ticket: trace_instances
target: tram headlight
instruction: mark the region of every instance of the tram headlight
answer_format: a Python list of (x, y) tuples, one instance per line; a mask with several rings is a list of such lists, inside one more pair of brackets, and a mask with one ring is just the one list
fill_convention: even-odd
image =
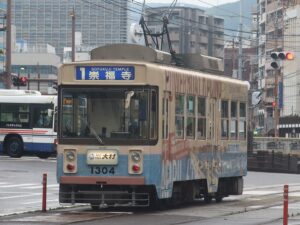
[(64, 152), (63, 160), (64, 166), (63, 165), (64, 171), (64, 173), (77, 173), (77, 153), (76, 149), (65, 149)]
[(143, 154), (142, 150), (132, 149), (134, 150), (130, 150), (128, 156), (128, 170), (129, 174), (142, 174), (143, 172)]
[(75, 159), (75, 155), (74, 151), (67, 151), (65, 154), (67, 162), (68, 161), (74, 161)]
[(133, 162), (137, 162), (136, 163), (141, 161), (141, 152), (139, 151), (132, 151), (131, 154), (131, 158)]

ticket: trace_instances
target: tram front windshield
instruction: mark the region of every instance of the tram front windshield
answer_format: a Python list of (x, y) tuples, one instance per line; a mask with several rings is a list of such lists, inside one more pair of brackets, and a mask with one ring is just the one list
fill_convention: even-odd
[(61, 138), (85, 138), (96, 139), (103, 144), (107, 141), (125, 139), (139, 140), (152, 139), (157, 137), (157, 90), (151, 87), (117, 88), (106, 87), (108, 88), (62, 88), (61, 111), (61, 129), (60, 134)]

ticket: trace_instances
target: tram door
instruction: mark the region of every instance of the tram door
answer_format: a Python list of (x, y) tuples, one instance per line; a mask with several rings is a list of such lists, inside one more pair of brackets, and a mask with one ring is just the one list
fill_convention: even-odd
[(170, 93), (166, 91), (165, 90), (163, 98), (162, 117), (162, 129), (163, 149), (162, 153), (163, 158), (163, 162), (162, 181), (161, 180), (162, 184), (161, 190), (162, 188), (163, 197), (170, 197), (170, 196), (172, 192), (172, 180), (171, 176), (170, 171), (171, 164), (170, 159), (171, 150), (173, 146), (173, 141), (175, 137), (174, 133), (170, 132), (170, 114), (169, 116), (170, 110), (169, 111), (170, 103)]

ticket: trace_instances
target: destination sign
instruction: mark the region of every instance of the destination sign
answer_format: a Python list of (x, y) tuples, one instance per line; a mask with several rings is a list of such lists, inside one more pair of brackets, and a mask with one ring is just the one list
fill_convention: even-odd
[(134, 80), (135, 78), (135, 71), (133, 66), (77, 66), (76, 69), (76, 80)]

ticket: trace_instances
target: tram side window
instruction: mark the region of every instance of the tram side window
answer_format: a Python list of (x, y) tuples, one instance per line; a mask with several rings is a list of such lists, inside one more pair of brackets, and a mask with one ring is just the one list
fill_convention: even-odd
[(176, 134), (176, 138), (184, 138), (184, 95), (178, 94), (176, 94), (175, 112), (175, 120)]
[(30, 128), (30, 126), (29, 121), (30, 123), (29, 116), (30, 112), (29, 111), (29, 105), (27, 104), (1, 104), (1, 106), (0, 123), (1, 127), (15, 128)]
[(228, 126), (229, 122), (228, 113), (228, 101), (222, 100), (221, 103), (221, 138), (223, 139), (227, 139), (228, 137)]
[(205, 139), (206, 137), (206, 101), (205, 97), (198, 97), (198, 117), (197, 138), (200, 139)]
[(186, 106), (187, 114), (186, 133), (186, 136), (189, 138), (195, 138), (195, 96), (187, 96), (187, 102)]
[(240, 113), (239, 118), (239, 138), (241, 139), (245, 139), (246, 137), (246, 103), (240, 103), (239, 112)]
[(233, 101), (231, 103), (231, 113), (230, 130), (230, 138), (233, 139), (237, 139), (237, 133), (238, 133), (237, 129), (238, 125), (237, 120), (237, 102)]

